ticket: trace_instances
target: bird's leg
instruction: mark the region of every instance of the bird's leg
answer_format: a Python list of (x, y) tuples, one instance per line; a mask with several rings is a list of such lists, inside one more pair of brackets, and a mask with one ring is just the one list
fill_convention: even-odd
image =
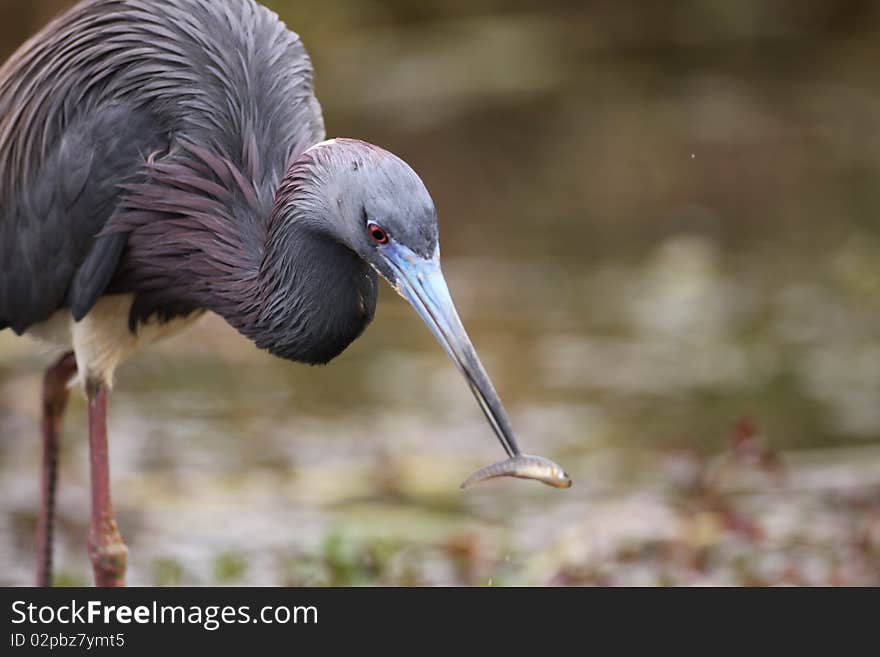
[(100, 587), (124, 586), (128, 551), (122, 540), (114, 516), (110, 493), (108, 450), (106, 424), (107, 388), (103, 383), (89, 379), (86, 384), (88, 400), (90, 458), (92, 494), (92, 510), (89, 540), (89, 551), (95, 576), (96, 585)]
[(53, 365), (46, 370), (43, 383), (42, 400), (42, 418), (41, 422), (42, 438), (41, 499), (36, 538), (36, 585), (42, 587), (50, 586), (52, 577), (53, 534), (59, 443), (64, 413), (70, 396), (69, 383), (78, 371), (74, 355), (71, 351), (64, 355)]

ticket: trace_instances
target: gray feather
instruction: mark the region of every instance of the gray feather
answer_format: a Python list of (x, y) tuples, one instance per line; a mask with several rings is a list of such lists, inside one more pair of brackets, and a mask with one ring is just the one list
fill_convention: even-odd
[[(130, 271), (141, 262), (136, 251), (165, 232), (151, 223), (188, 219), (187, 247), (193, 254), (204, 248), (211, 231), (219, 224), (229, 252), (220, 258), (225, 265), (258, 262), (275, 188), (295, 156), (324, 136), (320, 107), (314, 96), (311, 64), (298, 36), (288, 30), (273, 13), (250, 0), (86, 0), (55, 20), (14, 54), (0, 70), (0, 327), (8, 325), (20, 332), (67, 304), (81, 317), (101, 294), (110, 289), (133, 291), (169, 305), (180, 304), (180, 299), (162, 299), (156, 287), (168, 282), (166, 274), (147, 275), (137, 290), (120, 275), (120, 266)], [(167, 199), (182, 201), (173, 208)]]

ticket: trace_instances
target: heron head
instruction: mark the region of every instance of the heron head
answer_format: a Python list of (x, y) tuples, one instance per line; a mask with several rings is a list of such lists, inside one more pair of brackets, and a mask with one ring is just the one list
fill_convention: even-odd
[(299, 157), (283, 185), (290, 185), (289, 202), (294, 206), (297, 220), (343, 244), (376, 270), (415, 309), (465, 378), (501, 443), (510, 456), (519, 453), (505, 410), (464, 329), (452, 300), (440, 266), (437, 212), (425, 185), (411, 167), (398, 157), (378, 147), (354, 139), (334, 139), (314, 145)]
[(360, 140), (337, 138), (316, 144), (300, 156), (288, 177), (294, 184), (291, 202), (295, 206), (298, 220), (313, 223), (312, 227), (351, 249), (393, 285), (397, 286), (397, 274), (387, 259), (388, 246), (396, 245), (405, 247), (418, 257), (427, 260), (435, 256), (438, 248), (438, 220), (433, 202), (424, 184), (415, 172), (402, 160), (389, 152)]

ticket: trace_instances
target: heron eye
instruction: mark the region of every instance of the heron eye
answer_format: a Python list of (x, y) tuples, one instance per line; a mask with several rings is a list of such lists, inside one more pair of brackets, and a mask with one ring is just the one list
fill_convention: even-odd
[(378, 225), (372, 222), (368, 224), (368, 230), (372, 239), (379, 244), (386, 244), (388, 241), (388, 236), (385, 230)]

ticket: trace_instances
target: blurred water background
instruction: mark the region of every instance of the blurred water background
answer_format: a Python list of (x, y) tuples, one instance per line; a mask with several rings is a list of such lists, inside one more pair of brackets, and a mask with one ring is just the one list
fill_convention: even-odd
[[(415, 314), (384, 285), (375, 322), (363, 337), (326, 368), (308, 368), (263, 355), (215, 316), (122, 366), (109, 410), (113, 491), (134, 584), (880, 584), (880, 4), (868, 0), (586, 1), (476, 0), (470, 3), (341, 0), (324, 2), (267, 1), (302, 37), (314, 62), (329, 135), (354, 136), (385, 146), (411, 163), (425, 180), (439, 208), (445, 271), (463, 319), (509, 411), (525, 450), (556, 458), (576, 480), (568, 492), (516, 480), (495, 481), (463, 493), (457, 486), (471, 470), (503, 456), (467, 388)], [(0, 335), (0, 585), (31, 581), (39, 465), (38, 413), (41, 371), (52, 356), (8, 331)], [(89, 499), (84, 400), (78, 394), (70, 405), (63, 448), (56, 557), (61, 584), (91, 582), (86, 550)], [(0, 52), (6, 55), (69, 1), (0, 0)]]

